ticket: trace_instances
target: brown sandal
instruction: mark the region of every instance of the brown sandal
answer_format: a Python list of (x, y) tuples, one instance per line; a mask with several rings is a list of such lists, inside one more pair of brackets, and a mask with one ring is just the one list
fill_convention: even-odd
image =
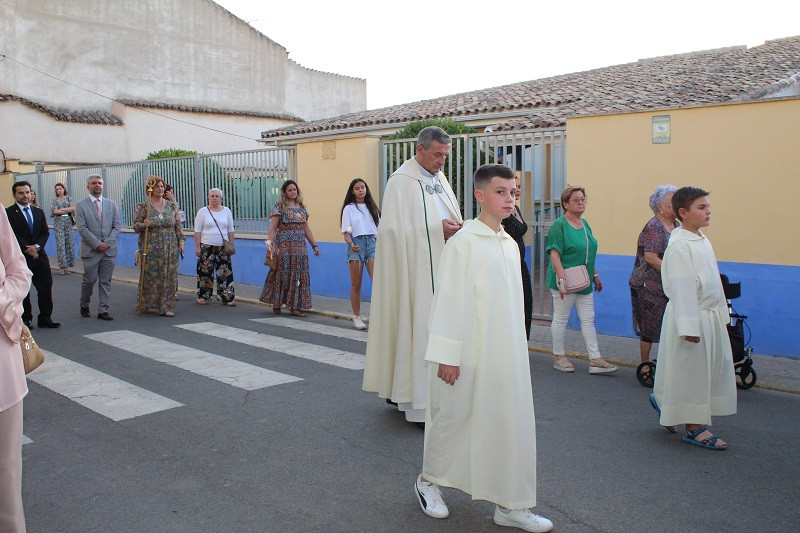
[(277, 307), (273, 307), (273, 310), (274, 314), (281, 314), (281, 307), (279, 306), (275, 306)]
[(307, 315), (298, 309), (293, 309), (290, 311), (290, 315), (298, 317), (306, 317)]
[(196, 300), (197, 304), (201, 305), (205, 305), (208, 303), (205, 299), (201, 298), (199, 298)]
[(236, 306), (236, 303), (232, 301), (228, 302), (223, 303), (224, 307), (225, 306), (231, 307)]

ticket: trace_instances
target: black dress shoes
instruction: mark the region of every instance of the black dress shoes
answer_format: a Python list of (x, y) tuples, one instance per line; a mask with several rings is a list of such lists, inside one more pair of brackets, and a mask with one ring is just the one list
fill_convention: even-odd
[(82, 317), (88, 317), (90, 316), (90, 312), (88, 307), (82, 307), (81, 305), (80, 309), (80, 313)]
[(52, 321), (51, 319), (46, 319), (48, 320), (39, 320), (37, 325), (41, 328), (58, 328), (62, 325), (60, 323)]
[(29, 329), (33, 329), (34, 327), (31, 320), (24, 320), (23, 322)]
[(109, 321), (113, 320), (113, 317), (107, 312), (101, 312), (103, 313), (98, 313), (97, 318), (103, 320)]

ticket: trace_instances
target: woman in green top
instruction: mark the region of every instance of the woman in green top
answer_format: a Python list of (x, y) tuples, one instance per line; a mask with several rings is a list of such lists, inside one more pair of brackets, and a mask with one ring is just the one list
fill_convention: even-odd
[[(564, 372), (574, 372), (574, 367), (566, 358), (564, 348), (565, 331), (571, 308), (575, 307), (581, 323), (581, 329), (589, 355), (589, 373), (610, 373), (619, 369), (603, 359), (599, 351), (594, 321), (593, 289), (600, 292), (603, 286), (594, 265), (597, 251), (597, 242), (588, 223), (581, 218), (585, 210), (586, 197), (584, 188), (569, 185), (561, 194), (561, 204), (565, 213), (555, 221), (549, 231), (546, 251), (550, 253), (550, 264), (548, 268), (546, 284), (551, 290), (553, 298), (553, 318), (551, 326), (555, 369)], [(594, 275), (589, 287), (579, 292), (570, 294), (565, 294), (565, 269), (586, 264), (588, 272)]]

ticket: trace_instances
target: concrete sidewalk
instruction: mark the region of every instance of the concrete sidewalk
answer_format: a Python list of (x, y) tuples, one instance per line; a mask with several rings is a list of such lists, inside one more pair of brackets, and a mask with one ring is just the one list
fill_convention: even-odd
[[(757, 375), (756, 387), (790, 393), (800, 394), (800, 360), (786, 357), (753, 354), (753, 366)], [(639, 339), (598, 334), (599, 347), (601, 352), (607, 360), (617, 365), (635, 368), (639, 365)], [(343, 320), (351, 320), (352, 314), (349, 299), (313, 295), (312, 300), (314, 307), (308, 312)], [(533, 323), (528, 349), (545, 357), (552, 354), (550, 330), (549, 325)], [(569, 357), (577, 359), (589, 360), (580, 331), (567, 329), (565, 342), (566, 350)], [(258, 300), (263, 287), (236, 283), (236, 302), (268, 307)], [(114, 281), (138, 284), (139, 270), (135, 268), (116, 266), (113, 277)], [(179, 275), (179, 289), (182, 298), (195, 298), (196, 290), (196, 277)], [(362, 315), (368, 318), (370, 310), (370, 302), (362, 302)], [(82, 274), (82, 263), (77, 259), (72, 274)], [(58, 270), (55, 257), (51, 257), (51, 268)], [(655, 345), (650, 356), (655, 357), (657, 349)], [(575, 369), (581, 372), (583, 365), (578, 364)], [(754, 344), (757, 349), (758, 340), (754, 338)]]

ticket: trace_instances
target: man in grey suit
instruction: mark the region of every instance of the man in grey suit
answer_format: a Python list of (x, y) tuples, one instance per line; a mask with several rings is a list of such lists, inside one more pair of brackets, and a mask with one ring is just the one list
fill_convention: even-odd
[(90, 317), (89, 305), (95, 282), (99, 279), (99, 295), (98, 318), (104, 320), (114, 320), (109, 313), (109, 300), (111, 280), (117, 253), (116, 241), (120, 233), (120, 216), (116, 204), (109, 199), (102, 197), (103, 181), (101, 175), (93, 174), (88, 177), (89, 197), (79, 202), (76, 207), (77, 227), (81, 237), (80, 254), (84, 268), (80, 300), (80, 312), (82, 317)]

